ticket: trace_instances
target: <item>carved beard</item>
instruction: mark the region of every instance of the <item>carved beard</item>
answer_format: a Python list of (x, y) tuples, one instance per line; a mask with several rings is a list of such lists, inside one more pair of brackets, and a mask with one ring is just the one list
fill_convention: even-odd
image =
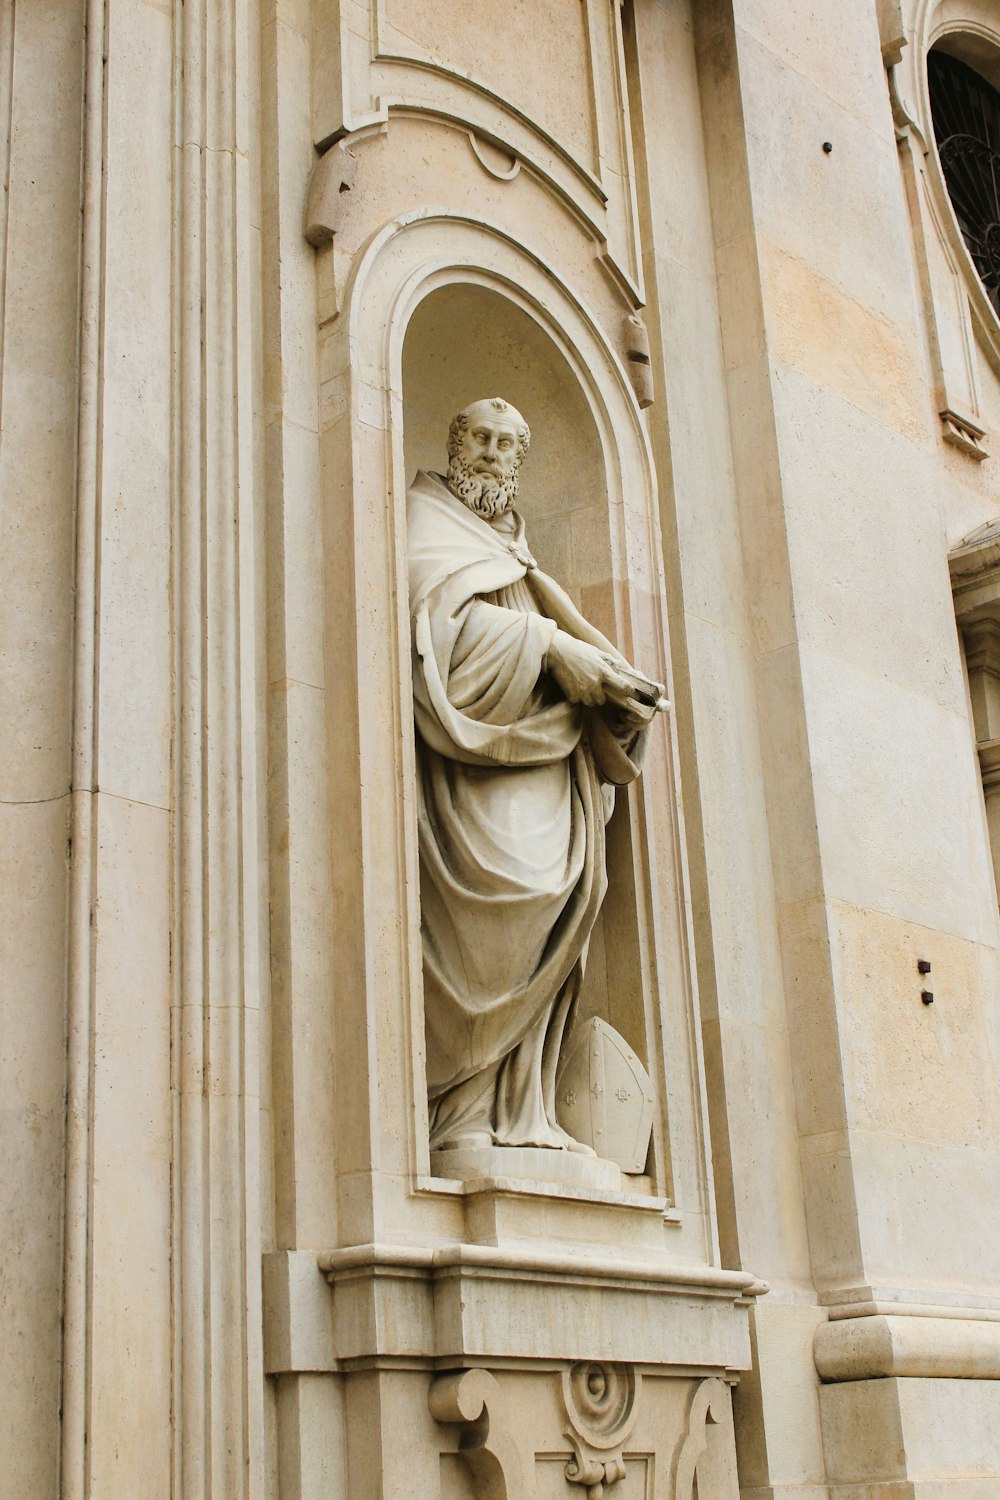
[(506, 465), (498, 465), (500, 475), (478, 473), (463, 455), (456, 453), (449, 458), (447, 481), (451, 492), (478, 515), (489, 521), (509, 510), (517, 496), (519, 479), (518, 474), (520, 463), (517, 459)]

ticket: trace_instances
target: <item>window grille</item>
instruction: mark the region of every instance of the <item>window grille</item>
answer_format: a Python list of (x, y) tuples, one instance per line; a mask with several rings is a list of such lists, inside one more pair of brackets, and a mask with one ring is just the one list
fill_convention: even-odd
[(1000, 93), (973, 68), (949, 54), (935, 50), (928, 54), (928, 77), (932, 117), (939, 158), (953, 209), (973, 263), (995, 311), (1000, 315)]

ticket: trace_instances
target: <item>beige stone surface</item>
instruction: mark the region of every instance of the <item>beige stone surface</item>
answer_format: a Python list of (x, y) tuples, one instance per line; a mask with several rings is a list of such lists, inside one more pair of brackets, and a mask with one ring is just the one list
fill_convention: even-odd
[[(322, 690), (296, 681), (281, 681), (270, 686), (269, 736), (275, 749), (270, 776), (270, 830), (273, 866), (283, 877), (274, 881), (270, 912), (271, 997), (274, 1037), (270, 1053), (270, 1097), (276, 1101), (275, 1168), (275, 1212), (280, 1234), (301, 1234), (304, 1243), (320, 1243), (336, 1230), (336, 1183), (329, 1169), (329, 1146), (337, 1091), (329, 1087), (334, 1064), (330, 998), (323, 986), (329, 963), (329, 936), (317, 914), (328, 910), (332, 862), (350, 858), (342, 843), (332, 851), (322, 817), (325, 789), (321, 768), (306, 765), (309, 750), (322, 740), (324, 708)], [(281, 765), (276, 747), (288, 746)], [(294, 1095), (287, 1085), (292, 1076), (298, 1080)]]
[[(965, 712), (962, 673), (953, 635), (954, 607), (939, 566), (944, 542), (938, 498), (924, 446), (888, 432), (877, 416), (860, 409), (857, 392), (822, 392), (798, 370), (781, 373), (782, 404), (776, 429), (784, 460), (797, 474), (796, 503), (788, 518), (788, 551), (795, 571), (796, 613), (800, 640), (905, 687), (952, 711)], [(893, 537), (891, 561), (876, 538)], [(877, 661), (873, 661), (872, 640), (882, 641)], [(892, 483), (882, 482), (887, 467), (893, 475)]]
[(998, 1481), (998, 1387), (995, 1381), (885, 1379), (852, 1381), (822, 1387), (820, 1395), (827, 1460), (833, 1485), (858, 1484), (864, 1500), (889, 1481), (907, 1479), (917, 1495), (934, 1494), (933, 1485), (940, 1486), (939, 1493), (968, 1494), (976, 1500)]
[(929, 1317), (916, 1313), (898, 1316), (892, 1314), (834, 1320), (816, 1327), (814, 1350), (819, 1375), (829, 1383), (901, 1376), (929, 1380), (941, 1375), (956, 1378), (996, 1381), (1000, 1367), (1000, 1321), (955, 1317)]
[(102, 790), (164, 808), (169, 803), (171, 661), (169, 632), (163, 627), (169, 605), (171, 314), (170, 196), (171, 84), (169, 14), (144, 4), (121, 3), (109, 15), (108, 131), (119, 147), (106, 163), (105, 189), (108, 196), (104, 275), (114, 291), (102, 320), (103, 417), (101, 430), (99, 644), (97, 679), (100, 733), (96, 774)]
[[(992, 942), (995, 924), (975, 764), (969, 752), (969, 721), (898, 684), (885, 681), (825, 654), (811, 653), (802, 659), (805, 690), (812, 707), (813, 782), (826, 888), (833, 899), (975, 940)], [(920, 743), (921, 755), (903, 754), (904, 744)]]
[[(900, 1137), (989, 1150), (998, 1140), (1000, 1103), (994, 1088), (990, 1025), (982, 1003), (984, 977), (978, 946), (943, 933), (872, 916), (849, 907), (838, 907), (834, 914), (834, 970), (845, 998), (845, 1018), (850, 1037), (846, 1066), (849, 1119), (859, 1129), (884, 1131)], [(908, 1080), (905, 1094), (892, 1086), (900, 1072)], [(931, 964), (930, 972), (922, 977), (917, 970), (918, 958)], [(925, 987), (934, 996), (932, 1004), (917, 1004)], [(953, 1087), (955, 1073), (963, 1079), (960, 1094)]]
[[(163, 1335), (170, 1318), (171, 1133), (167, 817), (163, 811), (104, 794), (96, 805), (97, 867), (94, 1090), (95, 1103), (92, 1136), (94, 1195), (90, 1313), (92, 1368), (88, 1424), (94, 1492), (123, 1500), (138, 1493), (162, 1494), (164, 1473), (169, 1471), (171, 1388), (170, 1348)], [(129, 1426), (122, 1432), (122, 1392), (128, 1392)]]
[(343, 1399), (337, 1383), (322, 1375), (277, 1376), (277, 1417), (283, 1440), (273, 1483), (279, 1494), (285, 1489), (318, 1499), (327, 1494), (346, 1493), (346, 1445), (343, 1439)]
[[(860, 1203), (865, 1209), (865, 1255), (871, 1279), (877, 1284), (920, 1290), (920, 1301), (931, 1300), (928, 1287), (940, 1287), (948, 1300), (962, 1302), (971, 1293), (988, 1304), (995, 1299), (996, 1198), (992, 1188), (998, 1174), (995, 1148), (982, 1149), (858, 1132), (852, 1138)], [(963, 1207), (962, 1230), (956, 1235), (953, 1212), (957, 1189), (961, 1191)]]
[[(495, 34), (459, 0), (447, 0), (443, 8), (426, 0), (390, 0), (384, 9), (382, 50), (407, 55), (429, 55), (458, 75), (471, 78), (507, 99), (566, 147), (591, 171), (597, 167), (592, 100), (594, 84), (590, 75), (587, 13), (572, 0), (559, 0), (530, 18), (531, 46), (497, 47)], [(557, 54), (560, 67), (552, 71), (550, 61)]]
[[(0, 4), (0, 888), (2, 992), (0, 1363), (7, 1420), (1, 1500), (465, 1500), (488, 1492), (570, 1499), (590, 1486), (653, 1500), (994, 1500), (999, 1490), (1000, 921), (977, 741), (990, 724), (981, 674), (967, 686), (947, 553), (1000, 511), (1000, 326), (970, 266), (931, 140), (924, 57), (943, 27), (988, 68), (1000, 35), (992, 0), (634, 0), (634, 4), (305, 0), (17, 6)], [(404, 495), (417, 467), (438, 467), (441, 427), (469, 397), (499, 390), (534, 427), (529, 544), (590, 620), (669, 689), (641, 778), (608, 825), (610, 894), (593, 935), (583, 1009), (619, 1030), (647, 1068), (655, 1104), (648, 1170), (607, 1184), (490, 1172), (465, 1181), (432, 1175), (427, 1114)], [(943, 407), (983, 428), (983, 458), (946, 442)]]
[[(737, 45), (756, 231), (802, 268), (822, 273), (808, 291), (808, 280), (797, 283), (808, 304), (821, 308), (835, 286), (853, 305), (900, 327), (899, 338), (906, 332), (915, 281), (907, 257), (907, 227), (889, 108), (882, 80), (868, 95), (865, 109), (855, 110), (830, 97), (878, 68), (870, 6), (861, 3), (853, 9), (848, 26), (853, 41), (837, 50), (821, 87), (800, 53), (792, 66), (786, 61), (789, 16), (764, 0), (737, 6)], [(821, 149), (825, 139), (834, 147), (829, 155)], [(765, 286), (770, 279), (768, 262), (765, 258)], [(854, 66), (857, 55), (865, 57), (861, 68)], [(865, 211), (859, 213), (859, 194), (863, 195)]]
[(823, 1324), (823, 1312), (803, 1301), (796, 1301), (793, 1289), (774, 1288), (770, 1296), (755, 1305), (752, 1323), (753, 1369), (734, 1390), (734, 1408), (740, 1433), (746, 1435), (739, 1451), (742, 1492), (754, 1495), (755, 1487), (770, 1482), (778, 1493), (804, 1493), (812, 1499), (811, 1487), (824, 1484), (825, 1471), (818, 1391), (814, 1383), (802, 1379), (815, 1329)]
[(0, 1281), (0, 1365), (7, 1374), (8, 1412), (27, 1439), (12, 1446), (5, 1482), (27, 1493), (50, 1494), (55, 1480), (59, 1409), (58, 1376), (60, 1354), (61, 1212), (65, 1100), (65, 948), (66, 876), (64, 859), (51, 859), (52, 852), (65, 850), (68, 827), (68, 798), (0, 807), (0, 1029), (4, 1038), (0, 1070), (0, 1196), (6, 1261)]
[(763, 259), (775, 356), (812, 380), (873, 413), (878, 419), (918, 443), (925, 433), (926, 401), (913, 341), (902, 335), (898, 323), (854, 299), (836, 282), (823, 277), (781, 247), (766, 247)]
[[(79, 212), (82, 14), (77, 7), (14, 8), (0, 7), (0, 570), (0, 1214), (0, 1372), (7, 1420), (0, 1494), (51, 1496), (58, 1487), (61, 1396), (64, 1157), (66, 1133), (66, 999), (72, 671), (73, 577), (80, 217)], [(53, 131), (65, 149), (53, 152)]]

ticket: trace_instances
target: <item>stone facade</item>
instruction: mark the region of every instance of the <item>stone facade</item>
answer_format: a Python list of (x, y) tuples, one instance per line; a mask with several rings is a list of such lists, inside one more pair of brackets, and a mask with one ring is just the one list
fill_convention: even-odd
[[(2, 1500), (638, 1500), (995, 1500), (1000, 1493), (1000, 699), (1000, 322), (964, 245), (934, 143), (925, 58), (938, 45), (1000, 85), (997, 0), (227, 0), (1, 0), (0, 699), (0, 1104)], [(592, 935), (582, 1012), (619, 1032), (648, 1074), (654, 1126), (645, 1168), (609, 1185), (504, 1166), (440, 1176), (428, 1146), (405, 496), (416, 469), (443, 469), (443, 430), (465, 401), (499, 392), (534, 431), (522, 497), (533, 550), (589, 620), (667, 688), (639, 782), (622, 791), (607, 831), (609, 893)]]

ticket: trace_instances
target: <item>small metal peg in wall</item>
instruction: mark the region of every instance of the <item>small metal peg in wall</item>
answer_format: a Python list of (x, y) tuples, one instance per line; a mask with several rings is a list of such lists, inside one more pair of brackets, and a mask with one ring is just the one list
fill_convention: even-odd
[(924, 959), (918, 959), (917, 964), (918, 973), (925, 975), (931, 972), (931, 961)]
[(833, 144), (829, 141), (824, 141), (822, 145), (822, 149), (825, 154), (830, 155), (833, 150)]
[(926, 989), (921, 991), (921, 998), (924, 1005), (931, 1005), (934, 1001), (934, 993)]

